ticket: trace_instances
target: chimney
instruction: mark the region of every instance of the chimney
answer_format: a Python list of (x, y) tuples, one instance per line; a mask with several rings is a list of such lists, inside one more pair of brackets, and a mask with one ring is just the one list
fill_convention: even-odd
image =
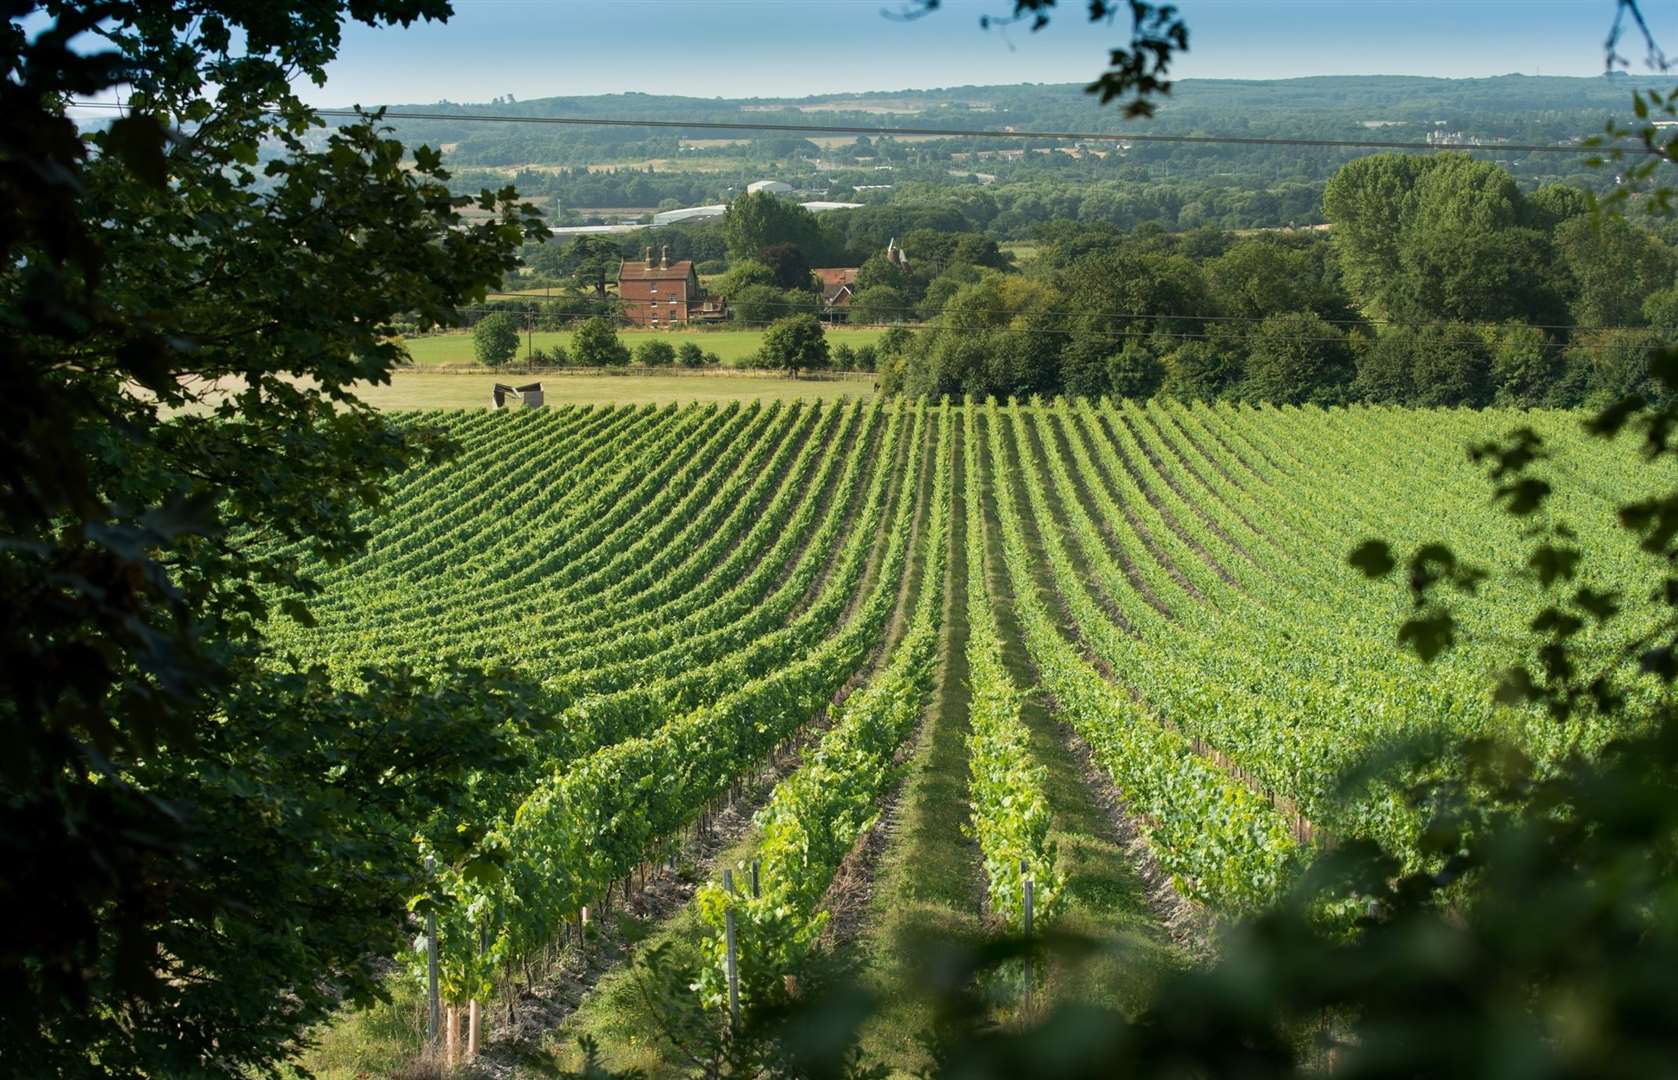
[(650, 244), (644, 247), (644, 263), (645, 267), (650, 269), (653, 265), (652, 256), (652, 248)]
[(662, 245), (661, 247), (659, 267), (666, 270), (669, 266), (669, 254), (668, 245)]

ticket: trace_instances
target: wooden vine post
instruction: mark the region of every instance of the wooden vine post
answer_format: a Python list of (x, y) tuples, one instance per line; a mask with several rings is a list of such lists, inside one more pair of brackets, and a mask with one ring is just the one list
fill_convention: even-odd
[[(439, 952), (435, 909), (429, 906), (426, 917), (427, 969), (428, 986), (427, 991), (427, 1045), (434, 1053), (439, 1039), (441, 1018), (439, 987)], [(428, 880), (434, 871), (435, 862), (433, 856), (427, 856), (426, 867)]]
[(1020, 864), (1023, 887), (1023, 933), (1026, 940), (1026, 952), (1024, 956), (1024, 981), (1023, 1001), (1025, 1010), (1028, 1014), (1032, 1007), (1032, 990), (1033, 970), (1032, 957), (1030, 952), (1033, 924), (1034, 884), (1030, 877), (1028, 863), (1023, 859)]
[[(735, 915), (731, 901), (725, 909), (725, 956), (731, 1029), (738, 1031), (740, 1024), (740, 1017)], [(732, 898), (734, 889), (732, 869), (724, 869), (724, 890)]]
[[(466, 1061), (470, 1062), (476, 1059), (481, 1043), (481, 1028), (482, 1012), (479, 1001), (475, 998), (468, 1001)], [(487, 950), (487, 928), (480, 927), (479, 933), (478, 952), (480, 956)]]

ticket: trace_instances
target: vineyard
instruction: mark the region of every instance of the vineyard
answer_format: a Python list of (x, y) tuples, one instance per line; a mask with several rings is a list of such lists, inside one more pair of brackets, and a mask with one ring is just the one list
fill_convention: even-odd
[[(1524, 624), (1540, 588), (1534, 580), (1461, 598), (1457, 647), (1427, 666), (1395, 645), (1397, 628), (1413, 610), (1409, 592), (1348, 568), (1347, 554), (1373, 536), (1406, 550), (1440, 540), (1471, 564), (1506, 568), (1525, 559), (1529, 524), (1499, 511), (1465, 448), (1528, 424), (1558, 453), (1542, 467), (1557, 491), (1548, 510), (1606, 552), (1624, 494), (1650, 482), (1635, 458), (1582, 434), (1574, 414), (1200, 406), (1055, 400), (1029, 404), (850, 401), (420, 413), (402, 422), (441, 428), (459, 452), (401, 480), (355, 561), (312, 567), (325, 590), (312, 604), (314, 624), (275, 627), (285, 649), (351, 683), (368, 667), (478, 665), (504, 670), (520, 754), (483, 771), (474, 819), (440, 824), (415, 853), (435, 874), (414, 912), (435, 919), (441, 999), (454, 1005), (513, 999), (603, 918), (693, 863), (694, 845), (724, 817), (751, 820), (729, 858), (699, 862), (688, 912), (700, 965), (695, 994), (720, 1016), (773, 999), (811, 956), (858, 932), (833, 926), (834, 898), (870, 871), (855, 853), (876, 830), (890, 846), (893, 799), (926, 757), (916, 749), (930, 720), (949, 719), (961, 733), (966, 836), (950, 836), (983, 888), (973, 917), (996, 931), (1023, 928), (1028, 887), (1036, 927), (1051, 925), (1077, 896), (1079, 871), (1057, 844), (1049, 786), (1062, 778), (1031, 737), (1023, 713), (1041, 707), (1092, 768), (1069, 782), (1101, 787), (1142, 842), (1138, 854), (1186, 909), (1212, 916), (1250, 911), (1272, 899), (1313, 850), (1345, 838), (1370, 838), (1421, 861), (1421, 821), (1394, 789), (1340, 790), (1341, 774), (1368, 755), (1440, 731), (1507, 736), (1542, 761), (1601, 746), (1609, 732), (1495, 703), (1488, 689), (1521, 645), (1493, 628)], [(1639, 568), (1630, 556), (1585, 567), (1580, 584), (1607, 592), (1636, 590)], [(1588, 627), (1586, 652), (1608, 657), (1620, 638)]]

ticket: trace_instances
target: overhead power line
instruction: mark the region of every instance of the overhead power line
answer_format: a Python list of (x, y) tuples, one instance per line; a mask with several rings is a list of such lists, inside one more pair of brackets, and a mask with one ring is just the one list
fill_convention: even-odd
[[(720, 131), (756, 131), (797, 134), (936, 137), (1011, 140), (1089, 141), (1116, 143), (1150, 143), (1200, 145), (1271, 146), (1429, 151), (1458, 151), (1580, 154), (1594, 149), (1576, 144), (1551, 144), (1440, 142), (1359, 139), (1325, 139), (1220, 135), (1174, 135), (1153, 133), (975, 129), (894, 126), (880, 127), (850, 125), (584, 117), (562, 117), (387, 111), (382, 115), (385, 120), (504, 123), (512, 124)], [(355, 119), (363, 115), (354, 109), (315, 109), (320, 117)], [(71, 101), (74, 108), (119, 109), (117, 102)], [(1645, 147), (1627, 147), (1633, 153), (1659, 154)]]

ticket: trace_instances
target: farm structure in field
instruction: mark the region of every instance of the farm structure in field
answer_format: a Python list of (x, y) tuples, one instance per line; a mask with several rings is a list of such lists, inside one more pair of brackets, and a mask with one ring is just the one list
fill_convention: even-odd
[(535, 382), (516, 387), (500, 383), (493, 384), (491, 399), (493, 409), (501, 409), (516, 401), (528, 409), (544, 405), (545, 397), (542, 382)]
[(720, 322), (727, 317), (726, 303), (722, 298), (708, 296), (699, 280), (691, 260), (670, 261), (668, 244), (661, 248), (656, 262), (651, 247), (646, 247), (642, 261), (623, 260), (618, 275), (618, 294), (626, 319), (637, 325), (655, 327)]

